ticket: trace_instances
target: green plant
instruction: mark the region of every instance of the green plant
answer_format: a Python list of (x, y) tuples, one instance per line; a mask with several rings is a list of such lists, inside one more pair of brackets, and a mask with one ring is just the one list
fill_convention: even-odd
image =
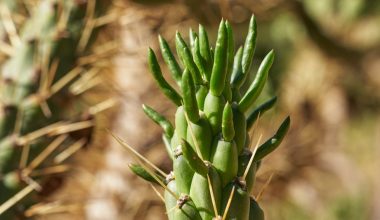
[[(255, 19), (252, 15), (245, 43), (235, 54), (234, 47), (233, 31), (228, 21), (222, 20), (219, 27), (215, 48), (210, 47), (207, 34), (204, 28), (200, 25), (198, 34), (190, 29), (190, 48), (178, 32), (176, 36), (176, 50), (183, 69), (177, 62), (166, 41), (160, 35), (159, 39), (162, 56), (169, 69), (172, 76), (180, 88), (180, 93), (175, 90), (164, 78), (155, 54), (151, 48), (148, 52), (148, 60), (149, 68), (163, 93), (177, 106), (174, 125), (163, 116), (148, 106), (143, 106), (144, 112), (164, 130), (163, 139), (169, 155), (173, 161), (173, 172), (167, 175), (153, 165), (123, 142), (126, 147), (136, 155), (140, 164), (134, 164), (130, 166), (133, 172), (148, 181), (159, 184), (165, 188), (165, 203), (168, 216), (170, 220), (189, 219), (219, 219), (260, 220), (265, 218), (263, 212), (254, 198), (250, 197), (255, 180), (255, 175), (263, 158), (277, 148), (287, 133), (290, 123), (289, 116), (284, 120), (275, 134), (252, 152), (249, 148), (251, 144), (248, 132), (259, 116), (272, 107), (276, 101), (276, 97), (257, 107), (253, 105), (263, 89), (274, 58), (274, 52), (270, 51), (263, 60), (251, 85), (246, 92), (241, 89), (242, 84), (248, 79), (255, 48), (257, 32)], [(151, 166), (156, 169), (157, 173), (153, 172)], [(140, 160), (148, 162), (148, 166)]]
[[(8, 36), (1, 45), (8, 45), (8, 54), (1, 67), (0, 96), (0, 211), (1, 219), (9, 219), (12, 215), (8, 209), (17, 201), (35, 190), (40, 191), (39, 195), (48, 194), (57, 188), (45, 187), (53, 175), (68, 171), (69, 165), (64, 163), (69, 155), (89, 143), (94, 123), (93, 116), (96, 112), (79, 102), (83, 87), (84, 79), (89, 75), (99, 71), (99, 67), (93, 68), (93, 62), (100, 59), (94, 55), (89, 63), (90, 46), (94, 41), (100, 26), (104, 24), (98, 18), (104, 14), (108, 2), (103, 0), (80, 1), (70, 0), (66, 1), (52, 0), (44, 0), (33, 3), (24, 3), (17, 1), (8, 1), (0, 3), (0, 8), (2, 33)], [(29, 15), (18, 15), (26, 17), (20, 27), (14, 22), (11, 10), (27, 11)], [(23, 210), (35, 202), (36, 196), (30, 196), (18, 205), (18, 210)], [(12, 197), (18, 192), (18, 196)]]

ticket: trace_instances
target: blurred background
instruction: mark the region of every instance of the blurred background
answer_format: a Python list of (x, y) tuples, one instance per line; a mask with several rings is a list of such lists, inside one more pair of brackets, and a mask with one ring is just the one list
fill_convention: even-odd
[(170, 171), (171, 165), (161, 140), (161, 129), (150, 121), (143, 113), (141, 106), (144, 102), (172, 119), (175, 108), (159, 91), (148, 71), (146, 57), (148, 46), (158, 51), (158, 34), (162, 35), (171, 42), (172, 49), (176, 29), (186, 37), (190, 28), (198, 30), (198, 22), (206, 26), (211, 42), (215, 42), (217, 25), (222, 17), (230, 21), (234, 29), (236, 47), (243, 44), (251, 14), (255, 14), (258, 25), (258, 36), (253, 71), (257, 70), (259, 64), (267, 52), (274, 48), (276, 55), (264, 93), (258, 103), (275, 95), (279, 96), (275, 109), (263, 115), (253, 136), (255, 141), (261, 133), (265, 140), (275, 130), (283, 117), (290, 114), (292, 121), (290, 132), (278, 150), (263, 161), (254, 194), (262, 193), (260, 200), (268, 220), (380, 220), (380, 1), (370, 0), (162, 0), (111, 0), (109, 14), (113, 21), (102, 33), (99, 43), (113, 41), (118, 45), (112, 56), (106, 56), (110, 66), (99, 88), (93, 90), (87, 96), (88, 100), (94, 100), (108, 96), (119, 100), (116, 106), (97, 117), (97, 126), (91, 147), (75, 156), (76, 169), (69, 174), (64, 186), (55, 194), (45, 199), (47, 203), (63, 202), (70, 205), (55, 213), (39, 215), (35, 219), (89, 219), (93, 220), (118, 219), (165, 219), (164, 205), (149, 184), (137, 178), (129, 171), (128, 164), (133, 161), (130, 154), (111, 138), (106, 128), (115, 133), (165, 171)]

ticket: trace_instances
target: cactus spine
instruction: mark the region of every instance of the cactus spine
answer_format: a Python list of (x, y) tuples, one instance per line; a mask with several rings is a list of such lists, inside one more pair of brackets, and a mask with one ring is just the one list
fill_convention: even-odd
[[(265, 84), (269, 71), (274, 59), (274, 52), (270, 51), (262, 62), (253, 82), (246, 92), (241, 87), (250, 71), (256, 43), (257, 30), (254, 16), (251, 17), (246, 43), (235, 52), (232, 29), (228, 21), (221, 20), (214, 52), (210, 48), (206, 30), (200, 24), (199, 31), (199, 37), (194, 31), (190, 30), (190, 48), (178, 32), (176, 36), (176, 47), (182, 70), (166, 42), (160, 35), (159, 39), (161, 51), (169, 70), (180, 88), (178, 92), (165, 81), (159, 68), (153, 50), (149, 50), (149, 62), (153, 76), (166, 96), (174, 102), (178, 107), (175, 117), (175, 125), (168, 126), (169, 121), (161, 116), (153, 118), (156, 123), (162, 126), (166, 136), (171, 139), (171, 144), (167, 147), (174, 156), (174, 179), (166, 186), (177, 194), (177, 202), (175, 206), (172, 196), (165, 192), (165, 200), (169, 220), (190, 219), (202, 219), (206, 220), (217, 219), (260, 220), (264, 219), (263, 212), (255, 200), (250, 196), (254, 183), (255, 175), (261, 161), (264, 157), (276, 149), (286, 134), (290, 124), (289, 116), (284, 120), (275, 135), (258, 147), (255, 155), (249, 148), (249, 142), (248, 131), (259, 116), (274, 105), (276, 98), (272, 99), (256, 108), (253, 107)], [(174, 132), (167, 132), (167, 127), (174, 128)], [(182, 207), (184, 202), (189, 204), (186, 210)], [(147, 178), (135, 172), (139, 177)], [(189, 215), (182, 214), (189, 210)], [(161, 117), (161, 121), (156, 120)]]
[[(14, 51), (4, 62), (0, 70), (0, 195), (0, 211), (1, 219), (11, 218), (8, 211), (1, 205), (23, 188), (33, 186), (33, 190), (48, 190), (43, 187), (44, 182), (49, 180), (49, 175), (39, 175), (35, 177), (35, 171), (60, 165), (65, 159), (61, 153), (71, 146), (83, 146), (90, 141), (93, 124), (93, 115), (74, 101), (75, 94), (70, 86), (76, 81), (79, 83), (80, 76), (93, 67), (90, 63), (80, 64), (79, 58), (90, 55), (88, 48), (95, 38), (99, 26), (95, 21), (104, 11), (107, 2), (99, 0), (83, 1), (69, 0), (65, 1), (53, 0), (43, 0), (30, 5), (30, 17), (26, 19), (19, 29), (12, 21), (12, 16), (3, 16), (11, 12), (9, 1), (0, 3), (2, 18), (2, 29), (3, 35), (10, 23), (16, 28), (16, 34), (8, 34), (9, 45)], [(31, 197), (18, 205), (24, 209), (33, 202)], [(14, 1), (13, 7), (20, 3)], [(78, 111), (73, 111), (73, 107)]]

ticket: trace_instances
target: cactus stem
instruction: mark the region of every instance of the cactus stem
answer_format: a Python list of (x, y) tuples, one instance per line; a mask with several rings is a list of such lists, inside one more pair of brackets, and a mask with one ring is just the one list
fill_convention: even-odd
[(150, 185), (151, 187), (157, 195), (161, 200), (161, 201), (165, 203), (165, 200), (161, 194), (156, 188), (157, 187), (154, 187), (151, 183)]
[(258, 194), (255, 198), (255, 199), (258, 203), (259, 200), (262, 196), (264, 192), (264, 191), (269, 185), (274, 175), (274, 173), (272, 173), (265, 183), (263, 187), (261, 189)]
[(207, 175), (207, 179), (210, 193), (211, 197), (212, 204), (214, 211), (215, 216), (219, 216), (216, 204), (214, 192), (211, 181), (208, 173)]
[(250, 169), (250, 168), (252, 165), (254, 157), (259, 146), (260, 140), (261, 142), (262, 134), (260, 134), (260, 135), (257, 142), (253, 152), (252, 153), (251, 157), (247, 166), (244, 172), (244, 174), (242, 180), (245, 181), (247, 175)]
[(222, 220), (225, 220), (227, 217), (228, 212), (233, 198), (236, 186), (234, 184), (231, 190), (231, 192), (229, 196), (225, 211), (224, 211)]

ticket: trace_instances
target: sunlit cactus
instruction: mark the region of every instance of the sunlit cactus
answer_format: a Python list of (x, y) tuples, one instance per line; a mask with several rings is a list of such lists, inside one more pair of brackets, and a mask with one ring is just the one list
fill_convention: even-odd
[(164, 197), (167, 215), (170, 220), (195, 219), (209, 220), (213, 219), (264, 220), (264, 214), (254, 197), (250, 197), (255, 181), (255, 176), (262, 159), (277, 148), (287, 133), (290, 123), (289, 116), (284, 120), (274, 135), (262, 144), (252, 150), (248, 132), (257, 119), (274, 105), (276, 101), (276, 96), (255, 108), (254, 105), (264, 87), (269, 71), (274, 59), (274, 52), (270, 51), (263, 60), (252, 83), (247, 90), (242, 89), (242, 85), (248, 80), (255, 49), (257, 33), (255, 18), (252, 16), (244, 45), (235, 52), (232, 28), (228, 21), (221, 20), (219, 28), (215, 48), (210, 45), (205, 28), (200, 25), (198, 34), (190, 29), (189, 46), (178, 32), (175, 38), (177, 55), (181, 63), (178, 63), (165, 39), (160, 36), (159, 40), (162, 56), (169, 70), (179, 89), (173, 88), (164, 78), (156, 56), (151, 48), (148, 52), (148, 62), (151, 73), (162, 91), (177, 107), (174, 119), (174, 125), (162, 115), (150, 107), (144, 105), (143, 110), (151, 119), (163, 128), (163, 139), (170, 157), (173, 161), (173, 172), (167, 175), (149, 162), (117, 137), (115, 138), (132, 151), (139, 163), (131, 165), (131, 170), (139, 176), (152, 183), (158, 183), (166, 189)]

